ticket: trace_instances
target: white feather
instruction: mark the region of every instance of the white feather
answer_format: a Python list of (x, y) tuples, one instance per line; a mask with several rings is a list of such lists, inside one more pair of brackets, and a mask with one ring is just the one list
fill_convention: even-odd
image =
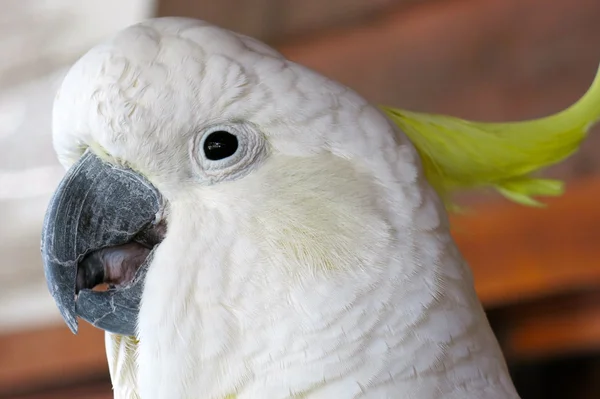
[(114, 399), (140, 399), (137, 383), (137, 339), (133, 337), (128, 337), (106, 332), (105, 335), (105, 344), (110, 375), (114, 389)]
[[(168, 18), (153, 20), (128, 29), (84, 56), (68, 74), (57, 98), (54, 115), (54, 141), (60, 159), (68, 166), (87, 146), (116, 163), (125, 163), (150, 179), (169, 202), (167, 235), (156, 251), (148, 273), (139, 317), (137, 359), (129, 349), (120, 351), (127, 341), (113, 336), (107, 341), (115, 392), (136, 391), (142, 399), (165, 398), (241, 399), (254, 398), (297, 398), (518, 399), (498, 345), (474, 291), (472, 277), (450, 235), (445, 213), (440, 201), (424, 179), (414, 147), (378, 110), (348, 89), (288, 60), (259, 42), (197, 21)], [(198, 136), (210, 126), (241, 122), (266, 141), (266, 154), (234, 167), (248, 173), (237, 179), (228, 168), (213, 185), (200, 174), (189, 152)]]

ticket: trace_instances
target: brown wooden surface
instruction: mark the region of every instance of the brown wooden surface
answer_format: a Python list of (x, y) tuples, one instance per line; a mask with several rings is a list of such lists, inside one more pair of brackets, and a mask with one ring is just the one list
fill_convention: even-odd
[(108, 372), (104, 348), (104, 337), (103, 332), (80, 320), (80, 329), (78, 335), (73, 335), (67, 327), (62, 325), (39, 330), (26, 331), (8, 335), (0, 336), (0, 397), (9, 391), (25, 389), (33, 385), (46, 386), (66, 383)]
[(569, 354), (588, 353), (600, 353), (600, 290), (594, 289), (555, 297), (503, 309), (499, 311), (496, 320), (498, 335), (505, 354), (510, 360), (529, 360)]
[(519, 206), (510, 203), (492, 204), (472, 209), (469, 214), (454, 217), (454, 238), (473, 270), (478, 293), (484, 304), (490, 307), (567, 291), (600, 286), (600, 178), (592, 178), (568, 184), (566, 194), (561, 197), (545, 200), (547, 207), (539, 209)]
[(161, 16), (183, 16), (207, 20), (222, 27), (255, 37), (259, 39), (271, 42), (292, 36), (311, 34), (334, 27), (351, 26), (358, 22), (363, 22), (378, 13), (387, 12), (390, 6), (410, 4), (418, 0), (304, 0), (300, 1), (270, 0), (165, 0), (158, 2), (157, 13)]
[(423, 111), (443, 112), (458, 116), (488, 120), (501, 120), (532, 117), (561, 109), (576, 99), (590, 83), (600, 59), (600, 2), (593, 0), (554, 1), (538, 0), (448, 0), (415, 2), (412, 7), (398, 6), (389, 8), (361, 24), (335, 29), (279, 46), (285, 55), (348, 85), (372, 101)]
[(0, 399), (63, 399), (67, 398), (84, 399), (112, 399), (114, 398), (111, 384), (109, 379), (105, 379), (104, 381), (85, 381), (78, 383), (68, 385), (61, 388), (45, 388), (27, 393), (15, 394), (10, 394), (6, 396), (0, 395)]

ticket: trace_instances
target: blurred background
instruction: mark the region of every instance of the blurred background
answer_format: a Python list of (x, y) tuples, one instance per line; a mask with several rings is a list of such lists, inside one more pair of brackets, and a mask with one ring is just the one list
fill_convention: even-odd
[[(0, 398), (112, 398), (101, 332), (82, 322), (80, 333), (74, 337), (63, 324), (45, 285), (39, 253), (39, 239), (43, 215), (50, 195), (63, 174), (52, 149), (50, 127), (52, 98), (68, 66), (105, 36), (147, 17), (173, 15), (200, 18), (264, 40), (289, 57), (349, 86), (373, 102), (420, 111), (443, 113), (476, 120), (501, 121), (540, 117), (563, 109), (584, 93), (593, 78), (600, 60), (600, 0), (245, 0), (85, 0), (2, 0), (0, 19), (0, 177)], [(470, 193), (460, 199), (471, 211), (454, 217), (455, 238), (474, 271), (477, 288), (507, 358), (522, 399), (596, 399), (600, 397), (600, 204), (600, 131), (596, 128), (579, 153), (566, 163), (548, 170), (545, 174), (568, 180), (566, 196), (548, 201), (545, 209), (522, 208), (487, 193)]]

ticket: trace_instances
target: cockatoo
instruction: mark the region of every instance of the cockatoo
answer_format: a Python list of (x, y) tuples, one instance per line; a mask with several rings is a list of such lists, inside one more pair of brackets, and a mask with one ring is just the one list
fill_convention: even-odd
[[(76, 333), (79, 317), (106, 331), (107, 356), (116, 398), (274, 399), (293, 398), (518, 399), (499, 345), (475, 292), (472, 275), (451, 236), (447, 214), (448, 194), (459, 188), (492, 186), (511, 199), (532, 205), (532, 195), (560, 195), (560, 182), (536, 179), (529, 174), (567, 157), (577, 149), (591, 124), (600, 116), (600, 83), (596, 81), (586, 96), (568, 110), (550, 117), (522, 123), (487, 124), (372, 105), (350, 89), (289, 60), (260, 41), (197, 20), (158, 17), (127, 28), (83, 56), (69, 71), (56, 97), (53, 114), (54, 147), (67, 172), (50, 202), (42, 231), (42, 256), (49, 289), (68, 326)], [(109, 290), (93, 289), (108, 282)]]

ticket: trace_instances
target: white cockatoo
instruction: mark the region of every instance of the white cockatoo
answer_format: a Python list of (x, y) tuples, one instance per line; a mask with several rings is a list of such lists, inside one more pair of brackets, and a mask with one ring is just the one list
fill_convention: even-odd
[[(375, 107), (348, 88), (284, 58), (281, 54), (256, 40), (192, 19), (158, 18), (132, 26), (85, 54), (69, 71), (56, 97), (53, 120), (54, 145), (60, 160), (68, 170), (49, 205), (42, 236), (42, 254), (49, 288), (67, 324), (76, 333), (78, 316), (106, 331), (107, 354), (116, 398), (273, 399), (293, 398), (518, 399), (502, 353), (475, 292), (471, 273), (451, 237), (445, 206), (450, 189), (490, 185), (510, 198), (527, 203), (531, 194), (559, 194), (560, 183), (528, 177), (529, 173), (571, 155), (600, 111), (597, 84), (577, 105), (561, 114), (535, 121), (510, 124), (477, 124), (448, 117)], [(92, 290), (101, 283), (109, 283), (109, 290)]]

